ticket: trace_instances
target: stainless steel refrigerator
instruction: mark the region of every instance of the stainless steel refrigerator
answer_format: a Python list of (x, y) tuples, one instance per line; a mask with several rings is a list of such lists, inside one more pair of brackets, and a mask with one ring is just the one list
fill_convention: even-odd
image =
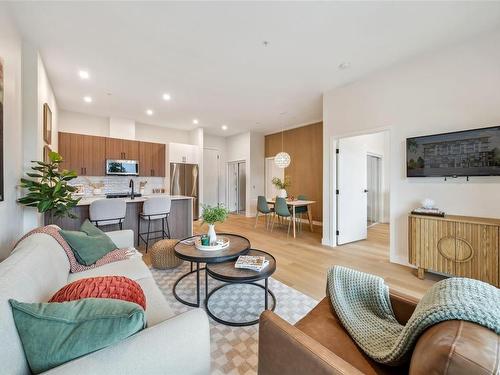
[(170, 195), (181, 195), (193, 197), (193, 219), (196, 220), (199, 218), (199, 169), (197, 164), (170, 163)]

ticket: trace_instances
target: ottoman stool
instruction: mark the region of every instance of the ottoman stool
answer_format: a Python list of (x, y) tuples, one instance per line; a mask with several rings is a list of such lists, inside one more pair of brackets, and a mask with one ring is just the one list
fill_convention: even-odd
[(153, 244), (150, 251), (152, 266), (157, 269), (166, 269), (178, 267), (183, 261), (175, 256), (174, 251), (174, 247), (178, 240), (172, 239), (163, 239)]

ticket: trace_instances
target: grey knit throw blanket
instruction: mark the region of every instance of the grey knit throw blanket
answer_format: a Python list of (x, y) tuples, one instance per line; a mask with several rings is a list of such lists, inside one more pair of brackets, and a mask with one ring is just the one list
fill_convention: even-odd
[(389, 365), (397, 365), (407, 360), (420, 334), (430, 326), (446, 320), (465, 320), (484, 326), (500, 334), (500, 290), (493, 286), (477, 280), (462, 278), (451, 278), (440, 281), (428, 290), (419, 303), (406, 325), (399, 324), (393, 313), (389, 297), (389, 290), (381, 277), (334, 265), (328, 272), (328, 290), (333, 307), (345, 328), (360, 348), (370, 357), (377, 362)]

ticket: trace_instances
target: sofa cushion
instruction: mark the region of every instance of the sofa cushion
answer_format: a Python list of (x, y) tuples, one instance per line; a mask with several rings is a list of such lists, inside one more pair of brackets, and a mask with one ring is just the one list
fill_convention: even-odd
[(146, 310), (146, 301), (144, 293), (138, 283), (126, 277), (120, 276), (104, 276), (84, 279), (75, 281), (63, 287), (48, 301), (51, 302), (63, 302), (77, 300), (84, 298), (106, 298), (117, 299), (136, 303)]
[(155, 281), (151, 276), (143, 279), (136, 280), (141, 287), (145, 294), (147, 303), (146, 316), (147, 325), (149, 328), (174, 316), (174, 314), (162, 293), (158, 287)]
[(14, 323), (11, 309), (8, 300), (12, 298), (17, 300), (35, 302), (47, 301), (54, 293), (67, 283), (69, 268), (68, 259), (64, 251), (55, 239), (48, 235), (39, 233), (31, 236), (21, 241), (16, 247), (15, 251), (6, 259), (0, 263), (0, 353), (1, 373), (8, 374), (29, 374), (29, 369), (19, 336)]
[(76, 258), (79, 263), (88, 266), (93, 264), (110, 252), (116, 249), (117, 247), (109, 237), (103, 232), (92, 224), (87, 219), (81, 226), (81, 231), (60, 230), (60, 233), (70, 246)]
[(28, 362), (33, 373), (37, 374), (79, 357), (111, 345), (124, 339), (143, 329), (145, 325), (144, 311), (138, 304), (112, 299), (103, 299), (87, 298), (82, 300), (59, 303), (26, 303), (10, 300), (15, 323), (21, 339)]
[(295, 325), (300, 330), (355, 367), (365, 374), (369, 375), (386, 374), (400, 374), (408, 372), (407, 366), (401, 367), (392, 367), (380, 364), (365, 355), (363, 351), (357, 346), (343, 326), (335, 312), (328, 297), (322, 300), (317, 306)]
[(151, 272), (142, 260), (140, 256), (109, 263), (86, 271), (68, 274), (68, 282), (91, 277), (106, 276), (112, 275), (117, 276), (124, 276), (129, 278), (135, 280), (147, 277), (151, 277)]

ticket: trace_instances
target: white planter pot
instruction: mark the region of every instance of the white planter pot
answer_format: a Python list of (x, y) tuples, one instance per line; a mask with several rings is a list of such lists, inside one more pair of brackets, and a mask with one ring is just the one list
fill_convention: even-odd
[(215, 225), (213, 224), (209, 224), (209, 229), (207, 234), (209, 238), (209, 242), (211, 246), (212, 245), (216, 243), (217, 239), (216, 233), (215, 230)]
[(285, 189), (280, 189), (278, 192), (278, 197), (282, 198), (286, 198), (287, 197), (287, 193)]

